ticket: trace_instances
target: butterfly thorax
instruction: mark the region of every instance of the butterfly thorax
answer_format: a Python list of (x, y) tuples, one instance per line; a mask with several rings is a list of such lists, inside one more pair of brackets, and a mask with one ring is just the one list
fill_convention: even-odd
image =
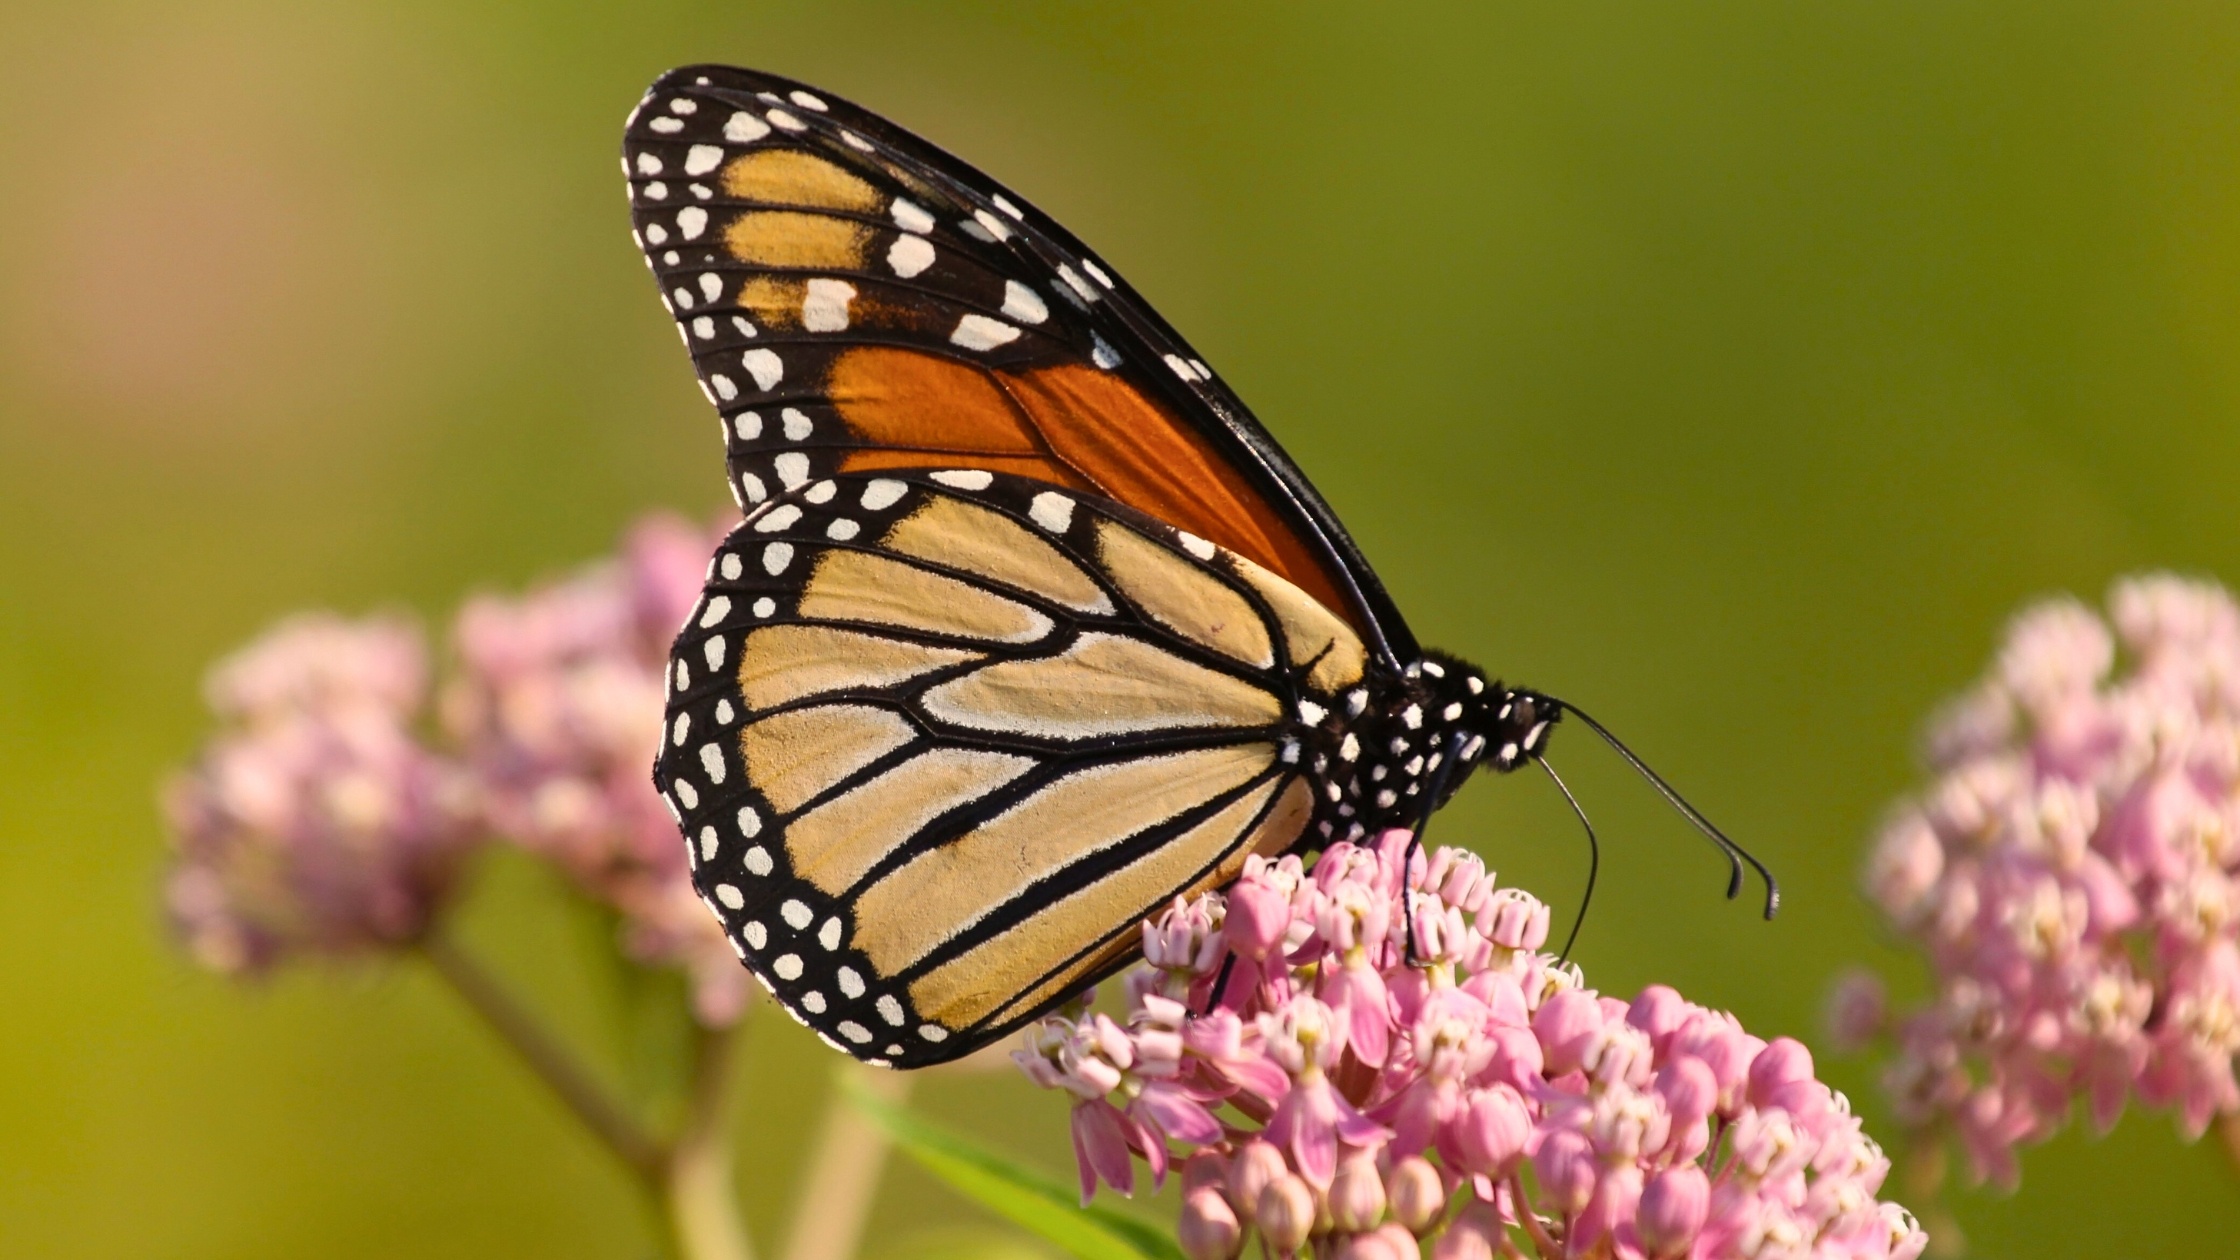
[(1561, 708), (1541, 693), (1505, 687), (1476, 667), (1444, 653), (1432, 652), (1400, 671), (1374, 668), (1328, 712), (1312, 701), (1302, 704), (1300, 754), (1317, 783), (1317, 822), (1314, 831), (1324, 842), (1355, 840), (1389, 827), (1415, 827), (1422, 819), (1426, 791), (1436, 791), (1440, 805), (1478, 768), (1512, 771), (1543, 751), (1550, 729), (1561, 716)]

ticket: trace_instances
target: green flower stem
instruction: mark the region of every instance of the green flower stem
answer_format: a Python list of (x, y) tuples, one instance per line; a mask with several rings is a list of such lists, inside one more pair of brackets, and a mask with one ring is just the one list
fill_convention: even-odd
[(662, 1176), (662, 1191), (676, 1248), (683, 1260), (752, 1260), (753, 1250), (735, 1195), (729, 1121), (734, 1058), (738, 1040), (736, 1028), (708, 1028), (695, 1024), (691, 1089), (679, 1132), (668, 1148)]
[(585, 1068), (574, 1054), (482, 965), (454, 941), (437, 932), (421, 943), (420, 951), (433, 970), (632, 1175), (665, 1217), (674, 1253), (682, 1260), (753, 1260), (753, 1251), (736, 1201), (728, 1120), (737, 1030), (694, 1027), (691, 1084), (678, 1133), (666, 1141), (652, 1133)]
[(894, 1106), (907, 1100), (914, 1074), (874, 1068), (850, 1061), (841, 1068), (830, 1094), (783, 1260), (851, 1260), (857, 1251), (890, 1146), (887, 1135), (850, 1100), (851, 1087)]
[(432, 933), (420, 944), (420, 952), (438, 976), (510, 1048), (593, 1135), (647, 1187), (659, 1187), (668, 1155), (663, 1143), (650, 1133), (587, 1071), (567, 1047), (474, 958), (443, 933)]

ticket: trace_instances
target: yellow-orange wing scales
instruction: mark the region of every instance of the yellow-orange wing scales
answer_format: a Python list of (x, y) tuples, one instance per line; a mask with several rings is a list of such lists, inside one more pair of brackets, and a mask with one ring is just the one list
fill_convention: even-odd
[(1118, 502), (1214, 542), (1283, 577), (1343, 618), (1395, 670), (1416, 659), (1407, 629), (1333, 514), (1256, 421), (1179, 336), (1074, 237), (985, 175), (875, 114), (788, 80), (731, 67), (695, 66), (665, 74), (631, 115), (623, 147), (636, 237), (724, 428), (732, 491), (746, 511), (826, 477), (896, 468), (972, 467), (1019, 475)]
[(1354, 806), (1317, 787), (1336, 746), (1326, 717), (1366, 702), (1367, 647), (1350, 626), (1302, 589), (1250, 558), (1100, 497), (1034, 478), (976, 469), (832, 470), (774, 492), (716, 553), (703, 597), (674, 648), (658, 784), (690, 843), (695, 884), (747, 965), (789, 1010), (837, 1047), (872, 1062), (912, 1068), (956, 1057), (1038, 1015), (1126, 961), (1139, 945), (1140, 922), (1172, 899), (1227, 883), (1251, 854), (1283, 852), (1354, 817)]

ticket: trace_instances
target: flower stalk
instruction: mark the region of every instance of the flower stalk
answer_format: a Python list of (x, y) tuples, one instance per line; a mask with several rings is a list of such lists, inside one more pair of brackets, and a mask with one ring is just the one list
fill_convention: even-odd
[(752, 1248), (736, 1203), (728, 1125), (736, 1027), (694, 1027), (689, 1090), (678, 1131), (665, 1139), (652, 1133), (583, 1066), (573, 1053), (475, 958), (442, 932), (423, 940), (419, 951), (432, 970), (632, 1176), (647, 1197), (657, 1203), (679, 1260), (752, 1260)]

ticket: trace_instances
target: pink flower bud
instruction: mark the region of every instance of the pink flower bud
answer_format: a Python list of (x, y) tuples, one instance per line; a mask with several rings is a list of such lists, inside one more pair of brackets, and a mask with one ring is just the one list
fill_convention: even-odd
[(1381, 1239), (1394, 1260), (1418, 1260), (1421, 1254), (1420, 1247), (1414, 1235), (1395, 1222), (1388, 1221), (1377, 1229), (1371, 1236)]
[(1306, 1241), (1315, 1224), (1316, 1206), (1314, 1195), (1306, 1183), (1296, 1176), (1287, 1173), (1268, 1183), (1261, 1194), (1255, 1215), (1257, 1225), (1270, 1250), (1280, 1256), (1287, 1256), (1294, 1252)]
[(1708, 1178), (1699, 1167), (1689, 1164), (1664, 1170), (1649, 1180), (1641, 1195), (1635, 1226), (1643, 1249), (1655, 1260), (1664, 1260), (1684, 1254), (1707, 1218), (1710, 1193)]
[(1257, 1211), (1263, 1190), (1273, 1181), (1289, 1172), (1283, 1156), (1272, 1144), (1260, 1139), (1252, 1139), (1241, 1143), (1229, 1164), (1226, 1187), (1228, 1199), (1240, 1219), (1252, 1217)]
[(1646, 1033), (1658, 1055), (1664, 1054), (1672, 1036), (1692, 1011), (1691, 1006), (1672, 988), (1662, 985), (1652, 985), (1642, 991), (1630, 1006), (1626, 1019), (1628, 1023)]
[(1481, 1200), (1472, 1200), (1440, 1236), (1433, 1249), (1432, 1260), (1492, 1260), (1496, 1254), (1496, 1240), (1506, 1237), (1506, 1229), (1491, 1205)]
[(1380, 1230), (1359, 1234), (1347, 1239), (1334, 1251), (1333, 1260), (1413, 1260), (1416, 1250), (1412, 1236), (1409, 1240), (1406, 1252), (1396, 1249), (1391, 1238)]
[(1633, 1221), (1642, 1189), (1643, 1173), (1638, 1165), (1630, 1162), (1605, 1167), (1600, 1171), (1592, 1196), (1574, 1224), (1568, 1241), (1575, 1254), (1591, 1254), (1598, 1242), (1613, 1235), (1619, 1228)]
[(1596, 995), (1584, 990), (1572, 989), (1556, 994), (1541, 1005), (1533, 1020), (1533, 1029), (1543, 1049), (1547, 1076), (1558, 1077), (1580, 1067), (1579, 1056), (1604, 1020)]
[(1386, 1205), (1385, 1189), (1371, 1157), (1364, 1152), (1348, 1158), (1339, 1169), (1331, 1184), (1327, 1197), (1331, 1219), (1336, 1229), (1345, 1233), (1360, 1233), (1374, 1228), (1382, 1219)]
[(1395, 1220), (1412, 1233), (1420, 1236), (1435, 1224), (1444, 1211), (1448, 1196), (1440, 1174), (1429, 1162), (1420, 1156), (1410, 1155), (1396, 1162), (1386, 1177), (1386, 1190), (1391, 1212)]
[(1672, 1054), (1694, 1056), (1712, 1071), (1719, 1090), (1719, 1111), (1740, 1105), (1742, 1088), (1748, 1069), (1765, 1043), (1743, 1031), (1731, 1015), (1704, 1010), (1691, 1017), (1673, 1037)]
[(1752, 1061), (1748, 1071), (1747, 1099), (1761, 1109), (1775, 1107), (1803, 1114), (1811, 1110), (1810, 1101), (1820, 1087), (1814, 1077), (1810, 1051), (1798, 1041), (1784, 1037), (1770, 1042)]
[(1681, 1057), (1668, 1062), (1658, 1073), (1654, 1088), (1664, 1099), (1675, 1126), (1691, 1124), (1710, 1115), (1718, 1103), (1718, 1083), (1710, 1068), (1694, 1057)]
[(1184, 1163), (1181, 1175), (1181, 1188), (1185, 1196), (1199, 1188), (1209, 1186), (1221, 1189), (1227, 1185), (1228, 1167), (1220, 1155), (1210, 1151), (1200, 1151), (1190, 1156)]
[(1207, 1184), (1186, 1193), (1177, 1224), (1177, 1239), (1184, 1254), (1190, 1260), (1229, 1260), (1238, 1254), (1242, 1241), (1242, 1229), (1230, 1205), (1218, 1190)]
[(1543, 1075), (1544, 1057), (1539, 1040), (1527, 1027), (1507, 1026), (1493, 1029), (1485, 1035), (1492, 1044), (1492, 1052), (1485, 1073), (1485, 1080), (1508, 1084), (1521, 1092), (1531, 1088)]
[(1238, 882), (1229, 892), (1222, 931), (1231, 950), (1243, 957), (1255, 960), (1264, 959), (1281, 944), (1291, 924), (1292, 914), (1290, 897), (1286, 892), (1262, 882), (1246, 879)]
[(1546, 1137), (1532, 1158), (1533, 1167), (1549, 1205), (1562, 1215), (1571, 1216), (1584, 1209), (1592, 1196), (1597, 1178), (1597, 1166), (1592, 1146), (1582, 1134), (1562, 1129)]
[(1455, 1119), (1453, 1132), (1458, 1152), (1469, 1171), (1489, 1176), (1503, 1176), (1523, 1152), (1532, 1130), (1532, 1117), (1521, 1094), (1507, 1085), (1495, 1085), (1471, 1093), (1460, 1115)]

